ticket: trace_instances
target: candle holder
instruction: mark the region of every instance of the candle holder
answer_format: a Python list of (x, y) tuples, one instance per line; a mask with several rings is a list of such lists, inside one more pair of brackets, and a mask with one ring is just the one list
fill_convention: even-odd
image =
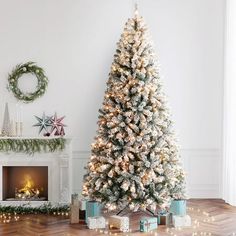
[(20, 134), (19, 134), (21, 138), (23, 134), (23, 122), (19, 122), (20, 130)]
[(17, 138), (18, 136), (18, 132), (19, 134), (18, 127), (18, 122), (16, 120), (15, 125), (15, 134)]
[(15, 129), (16, 137), (22, 137), (23, 133), (23, 122), (15, 122)]

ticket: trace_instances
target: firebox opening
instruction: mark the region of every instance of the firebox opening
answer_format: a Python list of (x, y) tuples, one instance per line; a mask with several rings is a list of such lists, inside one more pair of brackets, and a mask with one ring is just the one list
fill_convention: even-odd
[(48, 201), (48, 166), (3, 166), (3, 200), (6, 201)]

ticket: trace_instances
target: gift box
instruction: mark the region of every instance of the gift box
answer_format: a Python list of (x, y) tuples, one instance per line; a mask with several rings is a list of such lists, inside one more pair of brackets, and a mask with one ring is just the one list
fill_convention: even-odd
[(145, 217), (141, 219), (140, 222), (140, 232), (151, 232), (149, 231), (154, 230), (158, 228), (157, 219), (156, 217)]
[(186, 215), (186, 200), (172, 200), (170, 208), (170, 211), (173, 215), (184, 216)]
[(87, 221), (87, 225), (89, 229), (99, 229), (106, 228), (106, 222), (104, 217), (100, 216), (96, 217), (88, 217)]
[(79, 209), (79, 216), (80, 220), (85, 220), (86, 214), (86, 210), (83, 210)]
[(181, 216), (174, 215), (173, 218), (173, 226), (176, 227), (190, 227), (191, 225), (191, 219), (189, 215)]
[(102, 215), (101, 214), (101, 204), (99, 202), (93, 201), (88, 201), (86, 202), (86, 206), (85, 219), (87, 224), (87, 221), (88, 217), (93, 217)]
[(79, 223), (79, 203), (78, 194), (72, 194), (71, 197), (70, 212), (70, 223), (73, 224)]
[(86, 216), (86, 204), (87, 200), (81, 199), (79, 201), (79, 216), (80, 220), (85, 220)]
[(157, 216), (157, 223), (160, 225), (171, 225), (172, 223), (172, 214), (168, 212), (159, 212)]
[(124, 232), (128, 232), (129, 230), (129, 218), (127, 217), (123, 217), (115, 215), (114, 215), (109, 218), (109, 224), (110, 228), (117, 228), (121, 231)]
[(80, 206), (71, 204), (70, 207), (70, 223), (73, 224), (79, 223), (79, 207)]

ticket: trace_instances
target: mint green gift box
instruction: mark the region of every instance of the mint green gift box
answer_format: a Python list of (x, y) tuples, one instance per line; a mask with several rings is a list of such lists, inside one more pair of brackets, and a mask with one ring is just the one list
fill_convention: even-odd
[(158, 228), (157, 219), (156, 217), (143, 217), (142, 219), (141, 217), (140, 224), (140, 232), (149, 232)]
[(88, 201), (87, 200), (86, 205), (85, 220), (87, 224), (87, 221), (88, 217), (96, 217), (101, 216), (101, 212), (102, 206), (99, 202), (95, 201)]
[(186, 200), (172, 200), (170, 208), (170, 211), (173, 215), (184, 216), (186, 215)]

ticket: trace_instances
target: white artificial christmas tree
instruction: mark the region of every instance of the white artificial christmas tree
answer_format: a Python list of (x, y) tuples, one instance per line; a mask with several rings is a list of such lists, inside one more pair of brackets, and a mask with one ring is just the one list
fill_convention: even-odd
[(181, 199), (185, 198), (185, 176), (179, 160), (179, 156), (178, 147), (173, 134), (172, 127), (172, 123), (166, 103), (166, 98), (162, 90), (158, 65), (149, 36), (147, 29), (142, 17), (136, 12), (134, 18), (128, 20), (118, 45), (107, 84), (107, 88), (102, 106), (99, 112), (98, 129), (95, 141), (92, 145), (91, 156), (87, 166), (87, 173), (84, 178), (83, 195), (103, 203), (105, 207), (111, 210), (128, 208), (133, 211), (140, 209), (150, 209), (154, 210), (158, 207), (167, 207), (170, 203), (171, 199)]

